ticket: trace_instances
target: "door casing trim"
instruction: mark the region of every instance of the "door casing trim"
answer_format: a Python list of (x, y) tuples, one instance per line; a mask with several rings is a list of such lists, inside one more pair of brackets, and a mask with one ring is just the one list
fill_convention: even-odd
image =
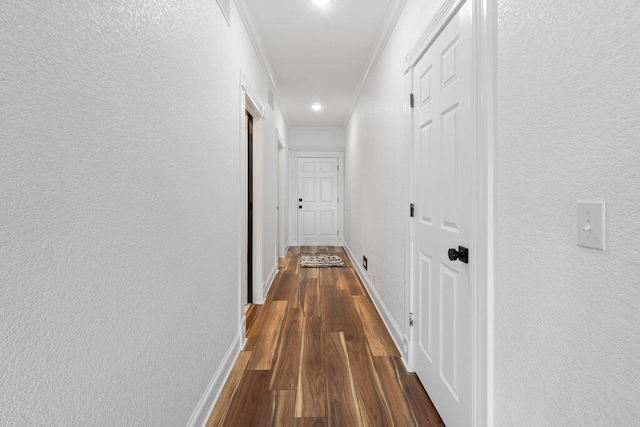
[(248, 192), (248, 166), (247, 133), (245, 127), (245, 112), (249, 111), (253, 118), (254, 164), (253, 179), (254, 183), (253, 218), (253, 302), (261, 304), (264, 300), (262, 281), (262, 180), (263, 169), (262, 164), (263, 124), (266, 117), (266, 109), (253, 90), (242, 71), (240, 69), (239, 102), (239, 170), (238, 206), (239, 212), (238, 219), (239, 241), (238, 262), (239, 280), (238, 284), (239, 322), (240, 335), (243, 340), (241, 347), (246, 343), (246, 320), (244, 314), (243, 290), (247, 285), (247, 259), (248, 239), (247, 218), (248, 204), (247, 200)]

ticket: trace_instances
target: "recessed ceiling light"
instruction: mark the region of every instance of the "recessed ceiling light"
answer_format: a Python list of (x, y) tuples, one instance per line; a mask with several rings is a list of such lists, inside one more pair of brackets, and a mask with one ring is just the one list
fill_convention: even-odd
[(324, 5), (328, 3), (329, 3), (330, 0), (312, 0), (315, 4), (320, 5)]
[(311, 107), (313, 111), (318, 111), (322, 110), (323, 107), (322, 106), (320, 103), (314, 103)]

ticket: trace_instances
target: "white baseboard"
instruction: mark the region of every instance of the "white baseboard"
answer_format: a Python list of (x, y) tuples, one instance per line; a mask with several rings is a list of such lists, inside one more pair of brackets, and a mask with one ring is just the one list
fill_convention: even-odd
[(273, 268), (269, 275), (269, 276), (264, 284), (263, 293), (264, 298), (266, 301), (266, 297), (272, 285), (279, 270), (278, 269), (278, 259), (276, 258), (274, 267)]
[(205, 427), (208, 420), (228, 378), (241, 350), (240, 344), (241, 340), (237, 335), (232, 344), (229, 348), (208, 386), (205, 392), (188, 422), (186, 427)]
[(246, 313), (247, 312), (243, 311), (240, 322), (240, 329), (241, 327), (240, 336), (240, 347), (242, 350), (245, 346), (247, 341), (246, 334)]
[(365, 286), (373, 302), (383, 321), (402, 357), (403, 362), (407, 367), (407, 357), (408, 355), (406, 350), (408, 343), (408, 341), (401, 329), (393, 318), (377, 291), (373, 286), (360, 263), (355, 260), (357, 259), (345, 241), (344, 248), (355, 268), (358, 275)]

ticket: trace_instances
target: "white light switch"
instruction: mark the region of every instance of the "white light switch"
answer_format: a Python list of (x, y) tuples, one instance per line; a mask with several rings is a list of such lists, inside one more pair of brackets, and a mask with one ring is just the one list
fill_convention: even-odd
[(605, 202), (577, 201), (577, 245), (583, 247), (606, 250), (605, 241)]

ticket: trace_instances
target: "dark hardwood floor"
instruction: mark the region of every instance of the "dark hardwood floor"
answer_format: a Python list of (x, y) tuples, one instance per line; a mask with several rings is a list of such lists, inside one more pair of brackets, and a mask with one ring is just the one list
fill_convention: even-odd
[[(264, 304), (253, 306), (247, 314), (247, 342), (236, 363), (206, 426), (334, 426), (338, 427), (357, 426), (444, 426), (416, 375), (407, 373), (394, 344), (365, 289), (359, 280), (346, 254), (341, 247), (293, 247), (280, 263), (280, 270)], [(348, 265), (344, 268), (300, 268), (299, 262), (300, 253), (339, 253)]]

